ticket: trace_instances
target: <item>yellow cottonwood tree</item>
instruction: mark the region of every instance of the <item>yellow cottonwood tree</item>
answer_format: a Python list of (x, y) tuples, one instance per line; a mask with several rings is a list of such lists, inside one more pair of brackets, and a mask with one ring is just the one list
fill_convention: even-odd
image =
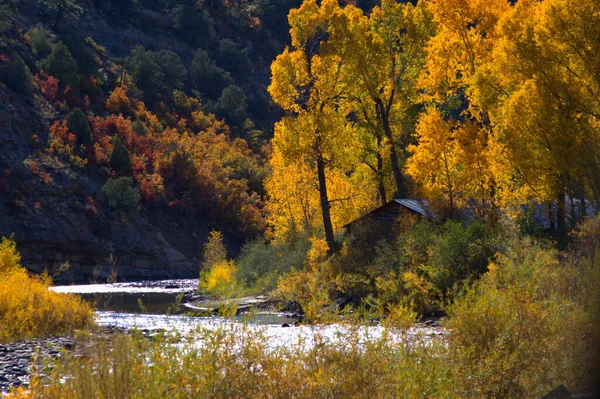
[[(446, 151), (453, 154), (456, 163), (452, 191), (447, 188), (443, 191), (451, 211), (455, 208), (469, 204), (481, 216), (485, 216), (495, 209), (495, 185), (491, 155), (500, 152), (490, 133), (489, 117), (473, 99), (473, 88), (479, 69), (488, 64), (498, 37), (496, 26), (501, 17), (511, 9), (510, 3), (504, 0), (485, 1), (481, 0), (432, 0), (428, 3), (437, 31), (426, 46), (427, 60), (418, 84), (423, 91), (422, 99), (432, 104), (425, 112), (434, 114), (420, 118), (418, 128), (420, 143), (428, 137), (440, 134), (441, 125), (452, 130), (446, 133), (452, 144)], [(434, 181), (448, 179), (446, 169), (429, 166), (421, 161), (428, 149), (412, 147), (414, 161), (409, 160), (408, 173), (420, 183), (425, 194), (440, 193)], [(417, 171), (416, 164), (421, 164), (425, 171)], [(428, 179), (423, 179), (423, 175), (431, 175)]]
[(547, 0), (543, 2), (520, 1), (499, 21), (497, 31), (498, 41), (487, 64), (482, 67), (475, 76), (472, 97), (490, 117), (496, 141), (501, 146), (509, 171), (498, 169), (499, 191), (505, 202), (521, 203), (530, 198), (540, 202), (557, 200), (559, 232), (565, 232), (566, 194), (579, 198), (581, 216), (585, 213), (586, 196), (592, 196), (600, 205), (600, 131), (598, 122), (600, 115), (600, 81), (597, 68), (600, 63), (600, 4), (593, 0)]
[(456, 150), (457, 145), (452, 123), (446, 121), (438, 109), (430, 109), (425, 113), (421, 115), (417, 129), (418, 145), (409, 146), (412, 155), (407, 162), (407, 172), (421, 185), (426, 197), (438, 202), (446, 201), (451, 212), (455, 209), (458, 199), (457, 186), (459, 186), (460, 172), (460, 165)]
[[(289, 114), (276, 125), (273, 143), (273, 168), (281, 167), (284, 161), (287, 168), (295, 167), (304, 172), (309, 169), (314, 172), (323, 228), (329, 251), (334, 250), (334, 228), (332, 220), (332, 204), (352, 199), (331, 196), (331, 192), (337, 181), (331, 176), (345, 176), (352, 168), (352, 161), (355, 151), (352, 130), (344, 116), (339, 113), (338, 103), (348, 86), (342, 77), (347, 73), (347, 64), (342, 56), (327, 50), (327, 37), (336, 26), (335, 21), (344, 20), (344, 11), (335, 0), (323, 0), (319, 7), (315, 0), (306, 0), (299, 9), (291, 10), (289, 17), (292, 48), (286, 48), (272, 64), (272, 81), (269, 91), (274, 101)], [(279, 170), (274, 170), (274, 177), (268, 186), (272, 204), (281, 199), (278, 182), (285, 181)], [(286, 220), (295, 221), (299, 218), (290, 216)], [(282, 173), (294, 173), (292, 168)], [(288, 196), (285, 201), (294, 201)]]
[(360, 140), (366, 145), (363, 161), (373, 170), (377, 181), (379, 196), (382, 203), (386, 202), (385, 183), (385, 164), (391, 167), (395, 184), (395, 196), (404, 197), (407, 193), (407, 186), (402, 171), (403, 153), (409, 140), (416, 113), (413, 108), (418, 99), (416, 85), (425, 57), (424, 47), (433, 32), (432, 16), (423, 2), (415, 6), (409, 3), (405, 4), (390, 0), (383, 0), (380, 6), (376, 6), (367, 17), (360, 12), (354, 12), (352, 21), (330, 37), (331, 47), (337, 50), (345, 49), (354, 74), (346, 76), (352, 80), (347, 98), (350, 108), (365, 134)]

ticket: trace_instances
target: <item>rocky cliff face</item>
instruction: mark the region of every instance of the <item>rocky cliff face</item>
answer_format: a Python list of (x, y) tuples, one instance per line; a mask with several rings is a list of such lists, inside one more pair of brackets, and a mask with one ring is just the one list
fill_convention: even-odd
[[(103, 183), (110, 175), (105, 168), (77, 170), (43, 150), (49, 123), (54, 115), (52, 109), (40, 95), (29, 99), (0, 89), (0, 237), (13, 234), (22, 255), (22, 263), (33, 272), (47, 271), (60, 283), (85, 283), (93, 280), (105, 281), (114, 270), (118, 280), (194, 277), (198, 275), (201, 252), (209, 232), (213, 228), (224, 230), (228, 246), (234, 254), (242, 238), (231, 231), (207, 224), (202, 218), (178, 215), (165, 204), (150, 206), (142, 205), (139, 216), (135, 222), (127, 223), (111, 211), (101, 190)], [(37, 143), (31, 136), (38, 133)]]
[[(56, 120), (64, 118), (65, 110), (51, 104), (37, 91), (32, 95), (21, 95), (9, 89), (0, 81), (0, 237), (13, 235), (21, 252), (23, 265), (34, 272), (48, 271), (58, 283), (84, 283), (94, 280), (102, 282), (116, 272), (118, 280), (197, 277), (204, 242), (212, 228), (223, 232), (230, 255), (235, 255), (245, 238), (232, 228), (210, 220), (210, 209), (199, 215), (182, 214), (163, 203), (152, 205), (142, 204), (139, 217), (133, 222), (125, 222), (109, 208), (101, 187), (111, 175), (105, 167), (89, 166), (80, 171), (47, 151), (49, 125)], [(142, 9), (135, 23), (105, 19), (104, 14), (93, 5), (101, 2), (84, 2), (87, 10), (79, 20), (67, 20), (63, 22), (62, 35), (89, 36), (106, 48), (110, 60), (125, 57), (137, 43), (150, 48), (166, 49), (177, 52), (188, 64), (196, 50), (176, 38), (168, 28), (172, 21), (158, 13)], [(10, 32), (10, 53), (22, 57), (30, 67), (36, 64), (30, 47), (23, 38), (26, 31), (40, 23), (50, 27), (51, 18), (36, 0), (21, 0), (19, 14), (13, 20), (15, 29)], [(92, 101), (90, 115), (103, 114), (105, 97), (100, 96)], [(267, 68), (258, 81), (268, 80), (268, 61), (263, 61)], [(6, 48), (0, 48), (0, 56), (7, 52)], [(151, 24), (146, 20), (158, 19)]]

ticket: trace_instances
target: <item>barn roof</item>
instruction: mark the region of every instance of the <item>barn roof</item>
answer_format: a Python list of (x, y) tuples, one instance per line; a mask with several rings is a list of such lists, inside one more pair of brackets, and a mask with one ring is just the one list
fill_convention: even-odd
[(393, 201), (411, 210), (424, 216), (430, 216), (431, 214), (427, 200), (417, 199), (394, 199)]
[(386, 212), (386, 208), (395, 208), (399, 206), (405, 208), (410, 211), (425, 217), (432, 218), (433, 214), (430, 209), (429, 204), (427, 200), (419, 199), (393, 199), (393, 200), (367, 213), (343, 226), (345, 229), (352, 225), (358, 221), (363, 219), (372, 215), (380, 214), (382, 212)]

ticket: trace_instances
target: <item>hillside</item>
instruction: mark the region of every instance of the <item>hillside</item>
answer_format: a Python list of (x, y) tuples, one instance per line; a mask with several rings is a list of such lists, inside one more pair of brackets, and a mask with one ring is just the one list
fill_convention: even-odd
[[(26, 266), (37, 273), (47, 269), (59, 281), (87, 282), (90, 278), (104, 280), (110, 270), (110, 262), (116, 262), (119, 279), (197, 276), (198, 258), (211, 229), (223, 231), (230, 254), (235, 255), (244, 241), (263, 233), (262, 177), (266, 174), (265, 158), (274, 123), (280, 113), (267, 94), (270, 63), (288, 40), (287, 11), (299, 1), (243, 2), (226, 5), (215, 2), (78, 2), (84, 12), (77, 18), (64, 16), (57, 28), (55, 11), (33, 0), (7, 2), (1, 6), (0, 83), (0, 236), (14, 235)], [(112, 205), (101, 189), (109, 179), (130, 176), (142, 192), (138, 215), (128, 218)], [(68, 114), (76, 108), (84, 109), (96, 149), (60, 129)], [(111, 158), (118, 139), (126, 148), (125, 167)], [(127, 105), (107, 106), (107, 100), (116, 89), (117, 94), (123, 93)], [(13, 71), (21, 58), (30, 72)], [(155, 62), (158, 53), (162, 69)], [(65, 273), (65, 262), (71, 265)]]

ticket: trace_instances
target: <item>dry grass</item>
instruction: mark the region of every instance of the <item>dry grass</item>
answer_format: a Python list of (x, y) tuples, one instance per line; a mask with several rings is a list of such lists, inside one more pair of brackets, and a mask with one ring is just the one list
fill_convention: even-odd
[[(598, 312), (600, 296), (600, 251), (596, 240), (571, 255), (557, 253), (522, 239), (514, 242), (509, 250), (500, 256), (480, 281), (465, 289), (448, 309), (450, 317), (445, 323), (449, 333), (443, 340), (427, 341), (416, 338), (407, 346), (383, 334), (382, 338), (364, 342), (358, 333), (359, 323), (348, 325), (347, 330), (334, 342), (319, 339), (310, 350), (302, 349), (302, 342), (291, 349), (269, 349), (268, 338), (252, 329), (231, 327), (218, 330), (201, 330), (182, 342), (175, 342), (167, 336), (155, 339), (117, 334), (111, 341), (105, 338), (89, 338), (81, 344), (84, 352), (64, 354), (51, 369), (38, 370), (30, 390), (17, 392), (17, 397), (29, 398), (296, 398), (538, 398), (562, 383), (571, 391), (590, 391), (598, 372), (597, 361), (600, 350), (600, 322)], [(407, 306), (401, 304), (389, 311), (392, 315), (388, 323), (399, 332), (414, 315)]]

